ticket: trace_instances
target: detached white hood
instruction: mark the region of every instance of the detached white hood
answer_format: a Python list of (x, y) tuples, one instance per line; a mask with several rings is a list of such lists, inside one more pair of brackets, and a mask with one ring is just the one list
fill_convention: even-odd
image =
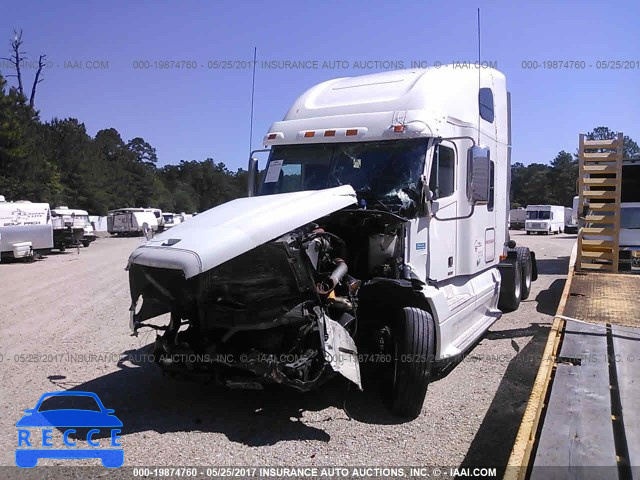
[(356, 193), (350, 185), (323, 190), (299, 192), (243, 198), (234, 200), (208, 210), (158, 235), (135, 250), (129, 258), (129, 264), (133, 263), (153, 267), (182, 270), (186, 278), (191, 278), (301, 226), (348, 206), (357, 204)]

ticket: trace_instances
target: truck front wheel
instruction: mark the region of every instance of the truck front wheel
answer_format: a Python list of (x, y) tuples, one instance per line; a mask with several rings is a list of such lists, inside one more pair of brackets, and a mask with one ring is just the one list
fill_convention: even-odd
[(412, 307), (406, 307), (399, 312), (392, 331), (394, 349), (393, 368), (390, 402), (390, 409), (393, 414), (404, 418), (415, 419), (420, 415), (424, 402), (434, 360), (435, 350), (435, 328), (432, 316), (426, 311)]

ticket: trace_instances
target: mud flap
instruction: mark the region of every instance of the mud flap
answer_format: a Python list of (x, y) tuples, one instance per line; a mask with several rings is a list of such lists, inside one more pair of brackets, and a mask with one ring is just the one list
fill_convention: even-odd
[[(354, 383), (362, 390), (361, 379), (357, 349), (354, 341), (349, 334), (346, 329), (323, 313), (319, 318), (324, 327), (320, 329), (324, 348), (324, 356), (327, 361), (335, 372), (339, 373)], [(326, 335), (322, 335), (322, 330), (324, 330)]]
[(535, 282), (538, 278), (538, 271), (536, 258), (535, 253), (536, 252), (530, 251), (530, 255), (532, 262), (532, 276), (531, 280)]

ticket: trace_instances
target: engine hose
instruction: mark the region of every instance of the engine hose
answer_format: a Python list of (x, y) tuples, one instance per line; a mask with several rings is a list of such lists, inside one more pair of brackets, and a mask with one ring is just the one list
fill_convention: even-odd
[(337, 265), (327, 280), (317, 284), (317, 290), (319, 294), (325, 295), (329, 294), (348, 272), (348, 267), (346, 263), (341, 258), (336, 258), (334, 261)]

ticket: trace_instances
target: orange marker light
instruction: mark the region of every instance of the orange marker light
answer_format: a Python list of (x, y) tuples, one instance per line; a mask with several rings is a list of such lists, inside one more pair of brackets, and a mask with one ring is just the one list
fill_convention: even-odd
[(272, 140), (276, 139), (277, 135), (277, 133), (272, 133), (268, 135), (268, 140)]
[(403, 125), (395, 125), (394, 128), (394, 132), (396, 133), (400, 133), (404, 132), (405, 128), (405, 126)]
[(334, 137), (336, 133), (336, 131), (334, 130), (326, 130), (324, 134), (325, 137)]
[(346, 136), (353, 136), (357, 135), (358, 131), (357, 129), (349, 129), (347, 130), (346, 131)]
[(314, 137), (315, 133), (316, 132), (311, 131), (307, 131), (306, 133), (305, 131), (304, 137), (307, 138)]

